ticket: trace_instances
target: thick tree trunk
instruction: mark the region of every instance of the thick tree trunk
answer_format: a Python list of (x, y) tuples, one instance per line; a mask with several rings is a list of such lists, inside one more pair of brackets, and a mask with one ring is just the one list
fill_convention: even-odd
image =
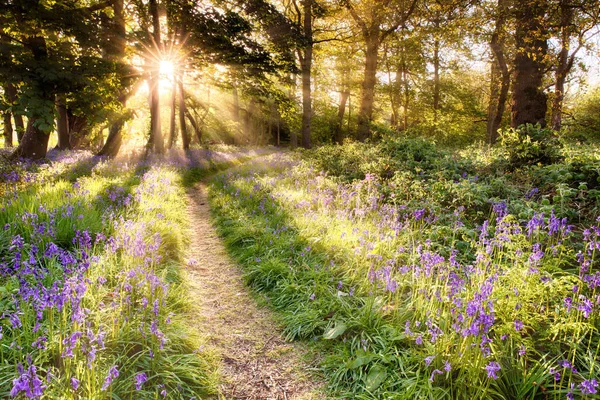
[(334, 138), (336, 143), (342, 144), (344, 138), (342, 126), (347, 102), (350, 94), (349, 90), (342, 90), (340, 93), (340, 99), (338, 107), (338, 111), (336, 124), (334, 130)]
[(433, 104), (434, 118), (434, 122), (437, 122), (440, 106), (440, 56), (439, 58), (440, 43), (437, 37), (434, 41), (433, 67), (434, 69), (433, 92)]
[(374, 91), (376, 83), (376, 79), (378, 51), (380, 43), (378, 29), (372, 29), (365, 38), (366, 45), (365, 56), (364, 78), (362, 88), (360, 108), (358, 117), (357, 140), (364, 141), (370, 137), (370, 129), (372, 118), (374, 99)]
[(516, 2), (516, 53), (514, 65), (515, 72), (513, 90), (512, 120), (511, 124), (514, 128), (526, 123), (539, 124), (543, 127), (546, 127), (547, 96), (544, 92), (543, 83), (548, 46), (546, 29), (543, 23), (545, 15), (545, 2), (541, 0), (532, 0), (524, 2)]
[(7, 147), (5, 148), (13, 147), (13, 132), (11, 112), (7, 110), (3, 113), (4, 133), (4, 140), (5, 138), (4, 147)]
[(312, 18), (312, 0), (303, 0), (303, 19), (304, 35), (307, 43), (303, 50), (303, 54), (301, 66), (302, 71), (302, 102), (303, 106), (301, 139), (302, 147), (307, 148), (312, 148), (311, 137), (311, 120), (312, 116), (311, 91), (311, 77), (313, 45)]
[(62, 150), (71, 149), (70, 141), (69, 126), (68, 116), (65, 99), (61, 96), (57, 96), (56, 102), (57, 116), (56, 126), (57, 130), (58, 140), (57, 149)]
[(557, 69), (555, 75), (555, 87), (552, 108), (551, 121), (553, 130), (560, 131), (562, 124), (562, 111), (565, 94), (565, 82), (573, 63), (570, 59), (569, 54), (569, 47), (571, 35), (570, 29), (573, 22), (573, 10), (570, 4), (565, 0), (560, 0), (560, 26), (561, 32), (560, 36), (561, 42), (561, 49), (559, 53)]
[(35, 126), (36, 120), (33, 116), (28, 121), (27, 128), (19, 145), (15, 151), (11, 154), (11, 158), (20, 158), (41, 159), (46, 156), (49, 138), (49, 133), (43, 131)]
[(78, 148), (85, 147), (85, 141), (83, 140), (88, 134), (88, 121), (86, 117), (79, 116), (75, 116), (67, 109), (68, 116), (69, 132), (69, 142), (72, 149)]

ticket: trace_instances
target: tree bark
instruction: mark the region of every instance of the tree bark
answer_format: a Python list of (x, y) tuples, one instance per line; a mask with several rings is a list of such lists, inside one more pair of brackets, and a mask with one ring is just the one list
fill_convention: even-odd
[[(36, 159), (40, 159), (46, 156), (50, 132), (51, 127), (47, 127), (47, 131), (41, 130), (36, 122), (40, 119), (49, 115), (36, 115), (40, 112), (44, 112), (43, 108), (40, 110), (33, 110), (33, 115), (29, 116), (27, 128), (19, 145), (11, 155), (11, 158), (19, 158), (17, 157)], [(40, 64), (47, 63), (48, 55), (45, 37), (36, 35), (31, 37), (26, 41), (25, 45), (31, 52), (35, 61)], [(39, 99), (41, 104), (54, 104), (54, 92), (50, 89), (44, 87), (44, 82), (39, 83), (40, 88)], [(44, 110), (49, 114), (53, 114), (54, 110)]]
[(186, 107), (185, 112), (185, 114), (193, 127), (198, 141), (198, 144), (201, 145), (202, 137), (202, 132), (201, 128), (197, 123), (195, 119), (188, 109)]
[(46, 156), (49, 138), (49, 133), (42, 130), (35, 126), (36, 120), (35, 116), (28, 119), (27, 128), (19, 145), (15, 151), (11, 155), (11, 159), (22, 157), (20, 158), (41, 159)]
[(171, 149), (174, 143), (176, 135), (176, 116), (177, 94), (177, 82), (174, 78), (171, 93), (171, 98), (170, 121), (170, 125), (168, 141), (167, 148)]
[(56, 147), (57, 149), (62, 150), (70, 149), (71, 147), (70, 143), (69, 126), (68, 116), (65, 99), (61, 96), (57, 96), (56, 101), (57, 117), (56, 126), (58, 138), (58, 143)]
[(303, 110), (302, 119), (301, 142), (303, 147), (308, 149), (312, 147), (311, 138), (311, 120), (312, 116), (311, 91), (311, 77), (313, 45), (312, 16), (312, 0), (303, 0), (303, 21), (304, 35), (307, 42), (303, 50), (303, 57), (301, 58), (302, 88), (302, 98)]
[(439, 74), (440, 66), (440, 56), (439, 58), (440, 43), (437, 37), (434, 41), (434, 53), (433, 58), (434, 76), (433, 99), (434, 122), (437, 122), (440, 105), (440, 72)]
[(564, 98), (565, 84), (566, 78), (573, 64), (570, 60), (569, 55), (569, 47), (571, 35), (571, 26), (573, 22), (574, 13), (572, 8), (566, 0), (560, 0), (560, 33), (561, 49), (559, 53), (557, 69), (555, 75), (555, 87), (553, 100), (551, 117), (552, 129), (556, 131), (560, 131), (562, 124), (562, 111)]
[[(122, 62), (125, 55), (126, 45), (126, 40), (125, 36), (126, 32), (124, 13), (124, 0), (114, 0), (113, 6), (114, 18), (113, 29), (111, 32), (111, 39), (109, 42), (113, 44), (107, 50), (107, 58), (112, 61), (117, 63)], [(116, 157), (122, 144), (122, 129), (126, 120), (126, 116), (119, 116), (116, 121), (113, 121), (109, 128), (109, 133), (106, 141), (98, 154), (102, 156)], [(119, 95), (119, 101), (125, 109), (129, 96), (133, 94), (135, 90), (126, 91), (126, 81), (128, 78), (124, 72), (120, 70), (120, 79), (121, 91)]]
[[(19, 144), (24, 134), (25, 130), (23, 116), (17, 113), (13, 110), (11, 114), (15, 124), (15, 128), (17, 137)], [(7, 100), (13, 107), (17, 102), (17, 89), (13, 84), (7, 83), (4, 87), (5, 93)]]
[(5, 140), (4, 145), (5, 149), (13, 146), (13, 132), (11, 112), (7, 110), (3, 113), (4, 132), (4, 136)]
[[(157, 60), (151, 60), (150, 63), (151, 74), (150, 83), (151, 92), (150, 99), (150, 112), (151, 116), (150, 127), (150, 133), (151, 137), (149, 143), (151, 143), (154, 151), (159, 154), (164, 153), (164, 142), (162, 134), (160, 116), (159, 71), (156, 65), (151, 65)], [(152, 19), (153, 33), (152, 37), (157, 51), (160, 53), (162, 49), (161, 41), (159, 13), (157, 0), (149, 0), (149, 9)]]
[(364, 78), (362, 87), (360, 108), (358, 117), (357, 138), (360, 141), (364, 141), (370, 137), (370, 128), (372, 120), (374, 97), (374, 92), (376, 81), (378, 51), (380, 43), (379, 38), (379, 29), (370, 30), (365, 38), (366, 46), (365, 55)]
[(548, 45), (546, 28), (543, 22), (545, 15), (545, 2), (541, 0), (532, 0), (528, 1), (517, 1), (515, 13), (516, 19), (516, 53), (514, 65), (515, 72), (513, 90), (512, 120), (510, 124), (514, 127), (529, 123), (546, 127), (547, 96), (544, 92), (543, 82)]
[(345, 89), (340, 92), (340, 99), (338, 107), (338, 111), (336, 124), (334, 130), (334, 138), (336, 143), (342, 144), (344, 138), (342, 126), (347, 102), (350, 94), (349, 90)]
[(495, 144), (499, 136), (498, 131), (502, 121), (510, 86), (510, 73), (504, 53), (504, 42), (502, 37), (507, 16), (507, 0), (498, 0), (498, 15), (496, 21), (496, 26), (490, 42), (490, 47), (494, 56), (492, 67), (493, 76), (499, 77), (500, 88), (497, 90), (497, 83), (492, 78), (492, 93), (496, 92), (497, 95), (494, 100), (492, 94), (490, 97), (490, 105), (488, 114), (487, 133), (486, 139), (489, 144)]
[(185, 95), (183, 83), (183, 74), (181, 74), (178, 79), (179, 87), (179, 121), (182, 139), (182, 146), (184, 150), (188, 150), (190, 147), (190, 138), (187, 130), (187, 126), (185, 120), (186, 110), (185, 99)]

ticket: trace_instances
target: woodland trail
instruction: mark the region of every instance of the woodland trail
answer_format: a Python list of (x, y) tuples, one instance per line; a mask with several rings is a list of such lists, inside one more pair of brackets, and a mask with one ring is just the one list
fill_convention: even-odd
[(307, 371), (314, 367), (308, 360), (307, 352), (301, 345), (285, 342), (281, 336), (280, 326), (273, 318), (271, 311), (258, 305), (244, 284), (241, 271), (229, 257), (220, 238), (212, 224), (206, 186), (200, 183), (188, 190), (188, 210), (192, 231), (192, 235), (187, 264), (190, 295), (196, 308), (197, 320), (190, 323), (208, 338), (208, 347), (220, 356), (220, 373), (223, 378), (220, 398), (231, 399), (323, 399), (322, 383), (316, 382)]

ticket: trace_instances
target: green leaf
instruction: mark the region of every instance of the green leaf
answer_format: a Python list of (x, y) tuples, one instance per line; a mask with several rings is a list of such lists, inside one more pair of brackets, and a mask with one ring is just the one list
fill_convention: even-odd
[(349, 366), (350, 369), (355, 369), (360, 367), (369, 363), (374, 359), (374, 355), (371, 353), (366, 353), (364, 354), (359, 356), (350, 363)]
[(337, 338), (339, 336), (345, 332), (347, 328), (346, 324), (342, 322), (336, 322), (335, 326), (331, 328), (324, 333), (323, 338), (328, 340)]
[(365, 382), (367, 391), (371, 392), (377, 389), (387, 378), (388, 374), (386, 370), (382, 367), (376, 364), (370, 371), (366, 378)]

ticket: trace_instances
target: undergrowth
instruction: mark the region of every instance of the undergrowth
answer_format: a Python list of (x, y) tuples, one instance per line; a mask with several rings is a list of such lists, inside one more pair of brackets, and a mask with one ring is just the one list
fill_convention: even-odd
[(252, 156), (251, 152), (226, 153), (200, 150), (186, 153), (178, 152), (156, 160), (132, 156), (111, 161), (84, 153), (57, 153), (44, 163), (38, 164), (24, 162), (7, 167), (3, 175), (2, 207), (0, 216), (0, 398), (130, 399), (181, 399), (200, 398), (216, 394), (218, 379), (214, 355), (201, 351), (204, 341), (186, 322), (190, 308), (182, 267), (188, 241), (184, 185), (221, 168), (235, 164)]
[[(600, 232), (595, 217), (596, 205), (585, 197), (594, 183), (561, 172), (578, 167), (592, 178), (597, 155), (567, 146), (559, 163), (511, 168), (503, 151), (471, 148), (468, 158), (421, 141), (402, 140), (380, 144), (376, 152), (366, 145), (331, 146), (300, 154), (269, 156), (214, 179), (210, 196), (217, 224), (231, 252), (243, 266), (248, 284), (266, 296), (285, 321), (287, 339), (308, 339), (319, 344), (326, 354), (323, 366), (334, 397), (364, 399), (464, 398), (497, 399), (532, 398), (597, 398), (599, 337), (597, 250)], [(560, 169), (554, 180), (541, 172)]]

